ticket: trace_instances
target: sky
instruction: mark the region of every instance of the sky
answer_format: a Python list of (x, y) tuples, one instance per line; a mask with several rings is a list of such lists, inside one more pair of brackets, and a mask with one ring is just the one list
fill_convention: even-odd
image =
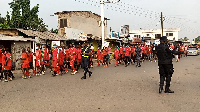
[[(105, 17), (110, 19), (108, 22), (108, 29), (110, 26), (113, 31), (119, 31), (121, 25), (130, 25), (130, 30), (149, 29), (161, 29), (160, 20), (160, 14), (162, 11), (165, 18), (164, 23), (164, 28), (180, 28), (181, 30), (179, 33), (179, 38), (187, 37), (191, 40), (195, 38), (200, 35), (200, 10), (199, 3), (200, 5), (200, 0), (120, 0), (120, 3), (106, 3), (104, 9), (105, 7)], [(100, 4), (100, 0), (31, 0), (31, 7), (36, 6), (34, 5), (39, 4), (39, 17), (44, 19), (44, 22), (48, 25), (48, 29), (54, 28), (55, 29), (58, 25), (57, 16), (50, 16), (57, 12), (66, 11), (91, 11), (100, 15), (101, 13)], [(14, 0), (0, 0), (0, 10), (1, 16), (5, 17), (7, 11), (11, 11), (8, 4)]]

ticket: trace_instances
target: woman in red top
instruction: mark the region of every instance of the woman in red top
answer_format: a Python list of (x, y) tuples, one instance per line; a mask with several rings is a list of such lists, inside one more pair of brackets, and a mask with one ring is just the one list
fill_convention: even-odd
[(55, 76), (58, 75), (60, 69), (58, 65), (58, 59), (57, 61), (58, 57), (58, 52), (59, 52), (57, 48), (57, 45), (54, 45), (54, 48), (52, 52), (53, 55), (52, 62), (53, 60), (52, 64), (54, 68), (54, 73), (51, 75)]
[(36, 54), (35, 52), (36, 57), (36, 61), (37, 73), (36, 75), (41, 75), (41, 67), (42, 61), (41, 63), (42, 54), (40, 49), (39, 46), (36, 46)]
[(73, 46), (75, 45), (71, 46), (69, 50), (70, 54), (70, 65), (73, 71), (73, 72), (70, 74), (75, 75), (76, 72), (77, 74), (77, 72), (74, 67), (74, 63), (76, 56), (76, 48)]
[(149, 61), (151, 61), (151, 58), (152, 50), (151, 46), (148, 45), (147, 49), (147, 53)]
[(45, 73), (45, 66), (50, 66), (50, 69), (52, 69), (50, 65), (49, 59), (50, 61), (49, 51), (47, 47), (45, 46), (47, 45), (43, 45), (44, 53), (42, 64), (42, 69), (41, 67), (43, 76)]
[(116, 62), (115, 65), (115, 67), (118, 66), (119, 56), (119, 51), (116, 46), (115, 49), (114, 54)]
[(68, 71), (64, 66), (64, 63), (63, 63), (65, 59), (64, 48), (63, 48), (59, 50), (59, 62), (58, 62), (60, 69), (62, 75), (62, 71), (64, 70), (66, 74)]
[(136, 57), (135, 46), (132, 46), (131, 49), (131, 57), (132, 61), (130, 62), (133, 62), (135, 64)]
[(8, 82), (7, 77), (8, 75), (9, 77), (10, 82), (14, 76), (13, 75), (11, 71), (12, 62), (11, 61), (11, 55), (8, 50), (7, 48), (6, 51), (2, 51), (4, 52), (2, 55), (2, 66), (5, 78), (6, 79), (2, 82)]
[(77, 72), (80, 67), (82, 60), (82, 55), (81, 57), (82, 48), (80, 44), (77, 49)]
[(97, 60), (98, 66), (100, 66), (99, 62), (101, 62), (101, 51), (100, 47), (98, 47), (97, 54)]
[(29, 68), (32, 69), (34, 76), (36, 73), (36, 72), (33, 66), (33, 52), (31, 52), (30, 47), (27, 48), (28, 54), (28, 58), (29, 64)]
[(108, 50), (106, 46), (103, 50), (104, 60), (104, 67), (108, 67)]

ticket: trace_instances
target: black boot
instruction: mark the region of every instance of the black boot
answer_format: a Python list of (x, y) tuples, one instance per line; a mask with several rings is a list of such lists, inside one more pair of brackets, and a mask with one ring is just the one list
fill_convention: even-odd
[(174, 91), (170, 90), (169, 87), (165, 87), (165, 93), (174, 93)]
[(90, 70), (89, 75), (90, 78), (92, 74), (92, 73)]
[(163, 86), (161, 84), (159, 87), (159, 93), (162, 93), (163, 89)]

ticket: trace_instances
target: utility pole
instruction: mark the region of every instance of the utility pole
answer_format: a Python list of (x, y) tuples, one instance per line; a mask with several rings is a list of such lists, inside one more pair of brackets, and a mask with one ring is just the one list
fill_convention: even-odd
[(102, 34), (102, 48), (104, 47), (103, 44), (104, 46), (105, 34), (105, 30), (104, 21), (105, 23), (104, 16), (104, 0), (102, 0), (100, 1), (101, 9), (101, 20)]
[(163, 13), (161, 11), (161, 22), (162, 34), (162, 38), (163, 36)]
[(100, 0), (101, 10), (101, 20), (102, 34), (102, 48), (105, 46), (103, 46), (105, 39), (105, 28), (104, 24), (105, 26), (104, 12), (104, 7), (105, 3), (113, 3), (121, 1), (119, 0), (112, 0), (112, 2), (108, 0), (105, 2), (104, 0)]

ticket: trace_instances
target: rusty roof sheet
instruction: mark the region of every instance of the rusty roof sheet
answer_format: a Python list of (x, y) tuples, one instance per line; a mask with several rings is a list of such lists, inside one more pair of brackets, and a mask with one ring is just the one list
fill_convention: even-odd
[[(97, 14), (90, 11), (61, 11), (63, 12), (59, 12), (53, 13), (56, 15), (69, 13), (78, 12), (85, 12), (93, 14), (99, 17), (101, 17), (101, 16)], [(105, 18), (106, 20), (110, 20), (111, 19)]]
[(27, 36), (36, 37), (41, 38), (39, 39), (50, 40), (66, 40), (68, 39), (64, 37), (55, 33), (52, 33), (48, 31), (43, 32), (31, 30), (17, 29), (19, 31), (27, 35)]
[(1, 34), (0, 35), (0, 40), (4, 40), (17, 41), (35, 41), (35, 39), (27, 38), (22, 37), (24, 36), (9, 36)]

